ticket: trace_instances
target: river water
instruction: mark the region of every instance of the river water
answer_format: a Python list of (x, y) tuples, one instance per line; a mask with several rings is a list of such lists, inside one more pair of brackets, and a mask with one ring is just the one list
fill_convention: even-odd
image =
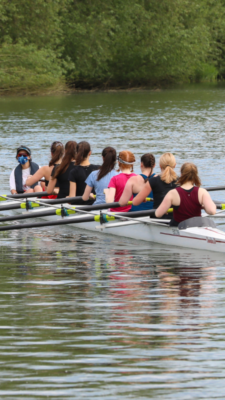
[[(165, 399), (224, 399), (225, 323), (225, 263), (224, 256), (211, 253), (170, 248), (106, 236), (64, 227), (1, 233), (0, 284), (0, 398), (9, 399)], [(198, 165), (203, 184), (207, 186), (224, 185), (224, 164), (225, 136), (224, 131), (225, 89), (213, 86), (192, 86), (159, 92), (143, 91), (135, 92), (87, 93), (70, 96), (0, 99), (0, 123), (1, 193), (9, 193), (8, 183), (9, 173), (15, 165), (15, 148), (23, 143), (32, 148), (34, 160), (43, 166), (49, 159), (49, 146), (53, 140), (89, 140), (92, 146), (92, 162), (101, 162), (101, 149), (110, 144), (119, 150), (130, 149), (135, 153), (137, 161), (135, 169), (138, 173), (140, 155), (150, 151), (156, 156), (158, 169), (159, 156), (166, 151), (174, 152), (177, 160), (177, 172), (184, 161), (192, 161)], [(214, 192), (211, 196), (216, 200), (225, 200), (223, 192)], [(225, 229), (221, 218), (220, 229)]]

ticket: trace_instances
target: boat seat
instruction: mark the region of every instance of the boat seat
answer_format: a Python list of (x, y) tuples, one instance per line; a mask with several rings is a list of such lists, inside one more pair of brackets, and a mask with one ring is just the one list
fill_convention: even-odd
[(189, 228), (194, 227), (209, 227), (216, 228), (216, 226), (213, 220), (207, 217), (194, 217), (183, 221), (178, 224), (178, 227), (180, 230)]

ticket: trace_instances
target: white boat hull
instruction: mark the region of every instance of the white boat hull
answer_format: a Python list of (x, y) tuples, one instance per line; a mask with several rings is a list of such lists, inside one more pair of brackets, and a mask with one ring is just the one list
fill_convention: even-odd
[[(168, 246), (172, 246), (225, 253), (225, 232), (222, 231), (216, 228), (208, 227), (194, 227), (183, 230), (166, 225), (146, 217), (138, 219), (143, 222), (123, 221), (118, 222), (118, 220), (101, 225), (96, 222), (88, 222), (76, 224), (76, 218), (79, 218), (84, 215), (91, 215), (80, 213), (75, 216), (69, 216), (64, 218), (74, 220), (74, 224), (68, 224), (69, 227), (95, 232), (102, 232), (103, 234), (119, 236), (119, 237), (161, 244)], [(34, 213), (34, 214), (47, 209), (40, 207), (29, 211), (29, 213)], [(57, 216), (43, 217), (45, 220), (49, 220), (59, 219), (58, 215)], [(22, 210), (15, 210), (16, 213), (20, 213)], [(92, 212), (93, 215), (100, 213), (98, 212)], [(48, 207), (48, 209), (55, 209), (52, 207)], [(11, 202), (7, 202), (8, 205)]]
[[(64, 218), (74, 220), (74, 224), (69, 224), (68, 226), (79, 229), (95, 232), (100, 232), (104, 234), (118, 236), (124, 238), (130, 238), (135, 240), (156, 243), (171, 246), (204, 250), (225, 253), (225, 232), (222, 231), (216, 228), (208, 227), (194, 227), (183, 230), (179, 230), (178, 228), (169, 226), (154, 220), (152, 220), (148, 217), (138, 218), (143, 222), (123, 221), (118, 221), (118, 220), (101, 225), (101, 224), (94, 221), (76, 224), (76, 218), (80, 218), (83, 214), (77, 214), (77, 216), (69, 216)], [(58, 219), (60, 217), (53, 216), (43, 218), (46, 220)], [(31, 212), (35, 212), (41, 211), (37, 209)], [(93, 215), (98, 214), (98, 212), (93, 212)]]

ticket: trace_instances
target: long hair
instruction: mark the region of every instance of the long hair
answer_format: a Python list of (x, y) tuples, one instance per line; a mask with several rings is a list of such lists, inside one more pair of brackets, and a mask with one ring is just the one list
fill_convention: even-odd
[(198, 170), (196, 165), (192, 163), (186, 162), (188, 163), (184, 163), (181, 168), (181, 175), (177, 182), (179, 186), (180, 185), (181, 186), (187, 182), (191, 182), (198, 187), (202, 186), (201, 185), (201, 181), (198, 175)]
[(136, 160), (135, 161), (135, 157), (133, 153), (127, 150), (123, 151), (121, 151), (118, 156), (118, 159), (119, 169), (122, 171), (130, 166), (131, 172), (133, 172), (133, 164)]
[(54, 141), (51, 146), (51, 151), (52, 157), (49, 163), (49, 166), (52, 166), (58, 162), (62, 157), (64, 153), (64, 147), (62, 143), (58, 141)]
[(143, 155), (142, 154), (141, 161), (143, 164), (145, 168), (150, 168), (150, 172), (148, 176), (145, 181), (147, 182), (148, 178), (152, 175), (153, 169), (153, 168), (155, 165), (155, 159), (154, 155), (150, 153), (147, 153)]
[(70, 163), (74, 158), (75, 160), (76, 154), (77, 142), (73, 141), (68, 141), (65, 146), (65, 152), (62, 161), (60, 165), (56, 167), (55, 172), (53, 176), (53, 179), (56, 179), (59, 175), (64, 173), (67, 169), (69, 167)]
[(77, 150), (76, 159), (76, 165), (80, 165), (88, 156), (88, 155), (91, 150), (90, 144), (86, 141), (82, 141), (77, 144), (77, 147), (76, 152)]
[(176, 164), (176, 160), (173, 154), (171, 153), (164, 153), (160, 158), (159, 163), (161, 168), (165, 170), (164, 171), (161, 175), (161, 180), (168, 184), (177, 179), (177, 176), (174, 170)]
[(101, 179), (114, 169), (116, 161), (116, 150), (112, 147), (107, 147), (102, 150), (103, 163), (101, 167), (100, 167), (97, 179), (98, 182)]

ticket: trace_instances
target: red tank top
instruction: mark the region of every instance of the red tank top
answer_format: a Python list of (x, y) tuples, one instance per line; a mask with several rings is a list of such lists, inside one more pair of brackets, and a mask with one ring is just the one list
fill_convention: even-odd
[(194, 186), (192, 190), (188, 191), (180, 187), (176, 187), (176, 189), (180, 197), (180, 206), (174, 207), (173, 214), (173, 219), (177, 222), (179, 223), (187, 219), (194, 217), (201, 216), (201, 205), (199, 202), (198, 198), (198, 194), (199, 188), (195, 186)]

